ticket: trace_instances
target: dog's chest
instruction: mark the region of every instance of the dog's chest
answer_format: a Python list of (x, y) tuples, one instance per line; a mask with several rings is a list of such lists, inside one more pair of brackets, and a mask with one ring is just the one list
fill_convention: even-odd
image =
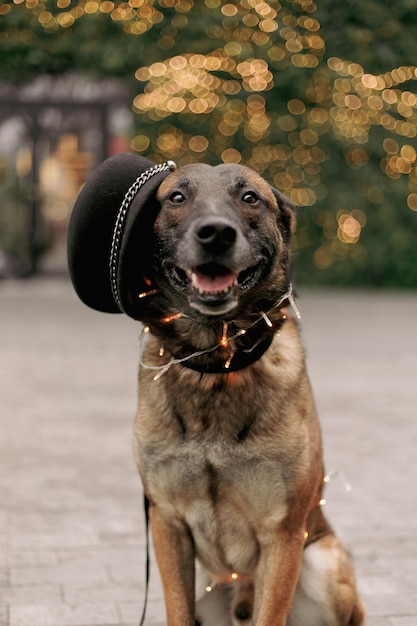
[(192, 440), (175, 445), (166, 441), (157, 454), (155, 449), (143, 450), (142, 455), (148, 489), (151, 497), (171, 520), (185, 521), (191, 531), (199, 558), (214, 578), (224, 578), (233, 571), (249, 575), (256, 564), (259, 552), (259, 537), (277, 524), (286, 514), (286, 488), (280, 464), (272, 455), (256, 454), (240, 445), (225, 445), (221, 441), (205, 443)]
[(143, 376), (139, 397), (139, 408), (136, 425), (136, 459), (149, 497), (170, 522), (185, 523), (191, 531), (198, 556), (214, 578), (222, 578), (233, 572), (250, 575), (257, 562), (261, 543), (275, 535), (277, 527), (288, 512), (288, 502), (294, 497), (297, 486), (309, 472), (311, 457), (311, 440), (305, 420), (299, 413), (297, 394), (292, 394), (293, 402), (282, 391), (283, 385), (272, 384), (271, 378), (260, 368), (262, 376), (252, 379), (250, 373), (243, 373), (232, 385), (227, 378), (208, 378), (200, 382), (190, 375), (175, 379), (177, 369), (171, 372), (157, 386)]

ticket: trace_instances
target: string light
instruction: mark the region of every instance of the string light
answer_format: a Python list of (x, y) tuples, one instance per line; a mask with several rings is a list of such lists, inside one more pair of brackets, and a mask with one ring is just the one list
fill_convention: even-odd
[[(233, 571), (230, 575), (221, 580), (217, 581), (216, 585), (217, 584), (221, 584), (220, 585), (228, 583), (239, 580), (241, 578), (239, 574)], [(209, 593), (213, 591), (215, 585), (211, 583), (205, 587), (205, 593)]]
[(273, 325), (271, 321), (266, 314), (262, 311), (261, 310), (261, 315), (265, 322), (268, 327), (271, 328), (273, 327)]
[(169, 323), (175, 320), (179, 319), (183, 317), (187, 317), (184, 313), (180, 312), (173, 314), (161, 319), (161, 322), (165, 323)]
[(146, 298), (155, 294), (159, 292), (159, 290), (157, 289), (153, 289), (149, 291), (142, 292), (138, 294), (138, 298), (141, 299)]
[[(144, 369), (157, 370), (157, 372), (153, 378), (156, 381), (175, 364), (180, 364), (188, 361), (194, 358), (208, 354), (220, 348), (230, 347), (230, 343), (237, 338), (247, 333), (248, 330), (253, 327), (262, 319), (267, 323), (268, 327), (274, 326), (265, 312), (261, 311), (260, 316), (251, 324), (245, 329), (240, 329), (231, 337), (227, 337), (229, 323), (223, 321), (222, 334), (219, 343), (206, 349), (197, 351), (183, 358), (172, 359), (166, 364), (162, 366), (151, 366), (144, 363), (143, 358), (143, 336), (150, 331), (149, 326), (145, 326), (141, 337), (140, 364)], [(287, 299), (292, 307), (296, 316), (299, 318), (300, 314), (293, 295), (293, 286), (290, 282), (288, 292), (281, 296), (271, 308), (269, 312), (277, 308)], [(161, 323), (168, 323), (184, 317), (190, 317), (182, 312), (178, 312), (161, 319)], [(231, 353), (223, 366), (225, 370), (229, 370), (234, 353)], [(248, 353), (256, 347), (257, 343), (255, 343), (251, 350), (246, 350)], [(288, 317), (284, 314), (281, 319), (285, 321)]]
[(288, 299), (293, 310), (297, 318), (297, 319), (301, 319), (301, 315), (299, 310), (297, 306), (293, 295), (293, 291), (292, 284), (289, 286), (291, 287)]
[[(339, 476), (346, 490), (347, 491), (351, 491), (352, 487), (341, 470), (333, 470), (324, 476), (323, 481), (326, 484), (328, 484), (334, 476)], [(232, 572), (225, 580), (221, 580), (219, 584), (222, 584), (233, 581), (237, 580), (241, 577), (236, 572)], [(214, 585), (210, 584), (205, 588), (205, 592), (210, 593), (213, 589)], [(310, 534), (306, 529), (303, 534), (305, 542), (309, 538)], [(319, 502), (320, 506), (324, 506), (327, 501), (324, 497)]]
[(342, 470), (338, 469), (339, 470), (333, 470), (326, 474), (323, 480), (324, 483), (329, 483), (331, 479), (335, 476), (338, 476), (343, 484), (344, 488), (348, 492), (352, 491), (352, 487), (348, 481), (347, 480)]
[[(342, 470), (333, 470), (324, 476), (323, 481), (324, 484), (328, 484), (334, 476), (338, 476), (343, 484), (345, 491), (350, 492), (353, 490), (350, 484), (347, 480)], [(320, 506), (324, 506), (327, 502), (326, 498), (322, 498), (319, 502)]]
[(163, 374), (165, 374), (171, 366), (172, 364), (172, 362), (170, 362), (162, 368), (153, 378), (154, 381), (160, 380), (158, 379), (161, 378)]
[(222, 336), (220, 341), (220, 345), (223, 347), (228, 347), (229, 343), (229, 341), (227, 336), (228, 330), (228, 324), (227, 322), (223, 322), (223, 327)]

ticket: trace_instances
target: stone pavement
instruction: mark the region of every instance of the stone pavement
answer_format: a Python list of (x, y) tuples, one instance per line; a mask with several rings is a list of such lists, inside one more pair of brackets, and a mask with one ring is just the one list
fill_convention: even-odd
[[(0, 626), (138, 626), (144, 590), (145, 541), (140, 483), (131, 454), (131, 427), (135, 409), (139, 324), (121, 315), (106, 315), (90, 310), (77, 300), (68, 281), (48, 280), (0, 282)], [(321, 416), (328, 470), (339, 470), (326, 489), (328, 515), (354, 553), (359, 584), (369, 611), (368, 626), (415, 626), (417, 622), (417, 460), (417, 293), (301, 290), (300, 304), (309, 368)], [(152, 570), (147, 625), (164, 625), (164, 609), (155, 565)], [(347, 492), (343, 480), (348, 480), (353, 489)]]

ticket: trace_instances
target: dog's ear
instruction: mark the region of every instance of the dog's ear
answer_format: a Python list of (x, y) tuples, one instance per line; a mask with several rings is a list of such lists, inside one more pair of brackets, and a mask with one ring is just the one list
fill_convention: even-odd
[(280, 209), (280, 222), (284, 230), (287, 240), (290, 240), (291, 234), (295, 232), (296, 226), (296, 210), (294, 205), (288, 198), (275, 188), (271, 188), (277, 201)]

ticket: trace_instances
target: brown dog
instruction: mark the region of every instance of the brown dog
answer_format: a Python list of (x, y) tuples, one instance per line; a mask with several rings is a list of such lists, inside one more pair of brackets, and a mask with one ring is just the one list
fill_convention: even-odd
[[(135, 425), (135, 456), (148, 499), (155, 551), (162, 579), (169, 626), (192, 626), (196, 623), (195, 592), (195, 558), (201, 563), (211, 581), (230, 595), (230, 623), (263, 626), (358, 626), (364, 623), (364, 611), (356, 590), (354, 575), (348, 555), (325, 520), (320, 505), (324, 473), (319, 426), (295, 317), (290, 276), (290, 236), (295, 222), (293, 208), (289, 201), (250, 169), (236, 165), (188, 165), (166, 176), (156, 194), (162, 207), (155, 221), (151, 271), (146, 280), (150, 290), (142, 294), (146, 340), (141, 358), (138, 413)], [(206, 597), (201, 611), (211, 611)]]

